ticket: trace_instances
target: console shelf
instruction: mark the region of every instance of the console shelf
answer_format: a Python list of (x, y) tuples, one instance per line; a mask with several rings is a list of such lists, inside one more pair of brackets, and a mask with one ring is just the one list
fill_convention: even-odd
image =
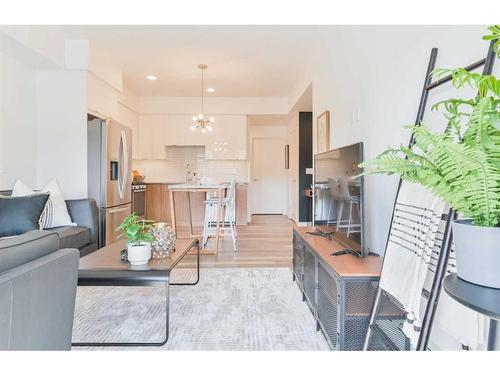
[(370, 311), (373, 306), (382, 264), (382, 257), (371, 255), (365, 258), (359, 258), (350, 254), (338, 256), (330, 256), (335, 252), (344, 249), (339, 243), (322, 237), (308, 235), (307, 232), (315, 231), (313, 227), (303, 227), (295, 226), (293, 236), (293, 272), (294, 278), (302, 292), (303, 298), (307, 303), (317, 322), (317, 328), (323, 332), (332, 350), (361, 350), (367, 330)]

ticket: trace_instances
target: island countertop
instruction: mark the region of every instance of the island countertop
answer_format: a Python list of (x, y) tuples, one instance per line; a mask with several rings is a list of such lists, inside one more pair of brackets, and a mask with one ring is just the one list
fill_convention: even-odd
[(174, 190), (209, 190), (224, 189), (228, 187), (228, 184), (218, 184), (212, 183), (204, 184), (188, 183), (184, 183), (182, 184), (175, 184), (169, 185), (169, 189)]
[[(155, 184), (174, 185), (183, 185), (188, 184), (187, 182), (183, 181), (179, 181), (159, 180), (144, 180), (146, 181), (142, 181), (146, 184), (151, 184), (151, 185)], [(236, 184), (248, 184), (248, 181), (237, 181)], [(217, 185), (217, 183), (208, 183), (205, 185)], [(188, 183), (191, 185), (197, 185), (199, 184), (192, 183)]]

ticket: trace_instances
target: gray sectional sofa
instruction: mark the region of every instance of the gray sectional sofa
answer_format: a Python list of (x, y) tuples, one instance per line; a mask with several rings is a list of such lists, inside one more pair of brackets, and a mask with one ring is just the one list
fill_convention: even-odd
[(60, 239), (56, 233), (45, 231), (31, 231), (26, 234), (0, 240), (0, 350), (70, 350), (71, 342), (78, 272), (79, 253), (77, 249), (60, 249)]
[[(63, 227), (46, 230), (34, 230), (17, 236), (0, 239), (0, 350), (70, 350), (78, 272), (79, 257), (97, 250), (98, 216), (96, 203), (93, 199), (66, 200), (69, 213), (73, 222), (77, 223), (77, 227)], [(10, 195), (10, 191), (0, 191), (1, 195)]]
[[(74, 200), (66, 200), (67, 208), (73, 222), (77, 223), (76, 227), (71, 226), (54, 228), (43, 230), (56, 233), (59, 239), (59, 248), (77, 248), (80, 252), (80, 256), (86, 255), (96, 250), (98, 245), (98, 211), (96, 202), (92, 199), (78, 199)], [(10, 195), (11, 191), (0, 191), (0, 195)], [(19, 237), (18, 241), (23, 242), (23, 236), (28, 234), (24, 234), (13, 238)], [(3, 240), (0, 239), (0, 248)]]

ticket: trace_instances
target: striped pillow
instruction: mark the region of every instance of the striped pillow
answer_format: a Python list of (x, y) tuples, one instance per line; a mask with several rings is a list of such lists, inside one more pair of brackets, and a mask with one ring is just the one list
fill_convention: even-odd
[[(73, 223), (67, 209), (66, 203), (63, 196), (56, 179), (51, 180), (41, 191), (49, 194), (49, 198), (46, 203), (44, 211), (40, 218), (40, 229), (45, 229), (64, 226), (76, 226), (77, 224)], [(23, 196), (35, 193), (31, 188), (19, 180), (17, 180), (12, 191), (12, 196)]]

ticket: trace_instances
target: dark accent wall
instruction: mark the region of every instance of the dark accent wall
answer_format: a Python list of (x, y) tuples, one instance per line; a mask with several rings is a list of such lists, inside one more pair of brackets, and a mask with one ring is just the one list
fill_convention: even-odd
[(299, 221), (302, 222), (312, 221), (312, 202), (309, 201), (313, 198), (307, 198), (304, 194), (304, 189), (311, 187), (312, 181), (312, 175), (306, 175), (306, 168), (313, 168), (312, 133), (312, 112), (299, 112), (299, 177), (299, 201)]

